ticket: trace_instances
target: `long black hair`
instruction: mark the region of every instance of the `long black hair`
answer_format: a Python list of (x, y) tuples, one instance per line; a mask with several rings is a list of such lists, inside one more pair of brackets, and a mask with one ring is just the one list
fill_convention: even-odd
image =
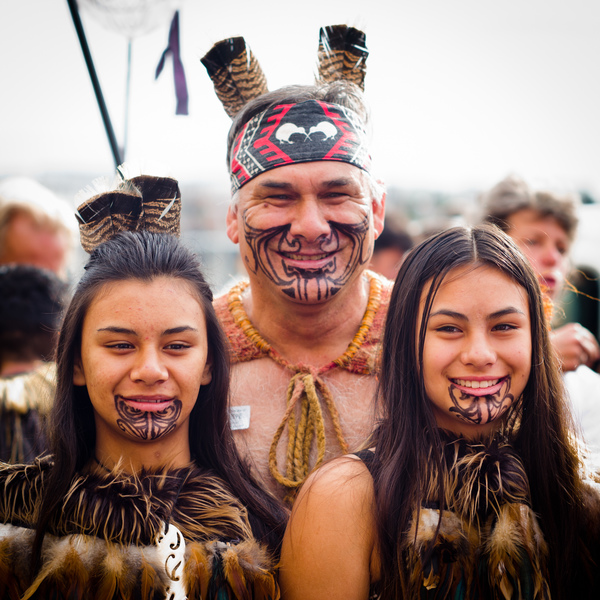
[[(378, 396), (383, 416), (369, 444), (376, 447), (374, 478), (378, 535), (381, 563), (383, 598), (401, 597), (403, 585), (402, 552), (414, 508), (420, 504), (427, 483), (424, 479), (426, 460), (433, 460), (441, 471), (443, 442), (426, 392), (423, 377), (423, 352), (426, 328), (433, 299), (445, 277), (453, 270), (462, 267), (491, 267), (504, 274), (524, 289), (528, 300), (532, 343), (531, 372), (520, 401), (513, 405), (511, 417), (506, 422), (519, 425), (510, 429), (511, 439), (523, 462), (530, 484), (532, 508), (539, 516), (539, 521), (550, 550), (551, 589), (553, 597), (566, 597), (581, 555), (578, 540), (581, 518), (581, 482), (578, 474), (579, 458), (572, 440), (572, 421), (566, 403), (557, 360), (550, 344), (541, 291), (535, 274), (515, 244), (496, 227), (487, 225), (470, 229), (454, 228), (428, 239), (409, 253), (397, 277), (391, 297), (383, 342)], [(421, 298), (428, 283), (429, 288), (422, 305)], [(419, 331), (417, 324), (421, 309), (423, 314)]]
[(57, 347), (57, 389), (50, 420), (50, 448), (55, 464), (49, 475), (39, 516), (34, 554), (34, 565), (38, 559), (45, 530), (54, 512), (60, 509), (60, 502), (67, 490), (75, 473), (93, 458), (96, 438), (93, 408), (86, 387), (73, 385), (74, 366), (80, 355), (83, 322), (89, 306), (105, 285), (111, 282), (129, 280), (149, 281), (162, 276), (184, 280), (193, 289), (202, 308), (206, 322), (208, 357), (213, 375), (209, 384), (201, 386), (197, 401), (190, 415), (189, 437), (191, 456), (198, 466), (209, 470), (223, 479), (248, 511), (255, 536), (277, 553), (281, 542), (287, 514), (276, 499), (260, 489), (237, 453), (229, 425), (228, 401), (229, 387), (229, 362), (226, 342), (212, 304), (212, 292), (201, 271), (198, 258), (175, 238), (169, 235), (144, 232), (123, 232), (99, 246), (93, 251), (66, 311)]

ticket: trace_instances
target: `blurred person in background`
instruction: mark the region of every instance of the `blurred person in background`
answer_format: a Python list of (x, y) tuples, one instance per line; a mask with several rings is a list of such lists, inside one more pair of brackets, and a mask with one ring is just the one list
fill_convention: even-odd
[[(521, 177), (510, 175), (497, 184), (482, 196), (485, 221), (495, 224), (510, 235), (531, 263), (538, 276), (542, 289), (557, 307), (569, 273), (572, 269), (569, 252), (576, 235), (578, 220), (577, 213), (578, 199), (575, 195), (532, 189)], [(593, 370), (600, 359), (600, 347), (594, 334), (578, 323), (569, 323), (551, 331), (550, 338), (561, 364), (566, 385), (584, 430), (586, 441), (600, 449), (600, 376)]]
[(77, 223), (73, 211), (66, 202), (57, 196), (50, 190), (32, 179), (18, 176), (0, 179), (0, 265), (11, 264), (29, 264), (52, 271), (62, 278), (66, 278), (77, 229)]
[(372, 258), (369, 267), (372, 271), (376, 272), (393, 281), (396, 277), (401, 265), (405, 253), (413, 247), (413, 240), (409, 234), (393, 220), (386, 216), (384, 229), (379, 237), (375, 240)]
[(0, 265), (0, 378), (0, 461), (16, 463), (31, 461), (46, 449), (46, 437), (42, 427), (49, 410), (55, 387), (55, 368), (53, 358), (67, 286), (54, 272), (27, 265)]

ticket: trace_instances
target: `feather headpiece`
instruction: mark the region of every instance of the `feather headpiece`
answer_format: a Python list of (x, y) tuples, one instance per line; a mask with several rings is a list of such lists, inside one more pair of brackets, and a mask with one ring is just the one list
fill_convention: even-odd
[(233, 119), (245, 104), (268, 91), (266, 79), (261, 67), (243, 37), (233, 37), (218, 42), (212, 48), (201, 60), (214, 84), (215, 91), (227, 114)]
[[(286, 99), (265, 99), (265, 109), (240, 124), (228, 152), (230, 175), (233, 193), (252, 179), (267, 170), (295, 163), (331, 160), (349, 163), (369, 172), (370, 166), (366, 125), (363, 118), (342, 101), (338, 104), (333, 98), (325, 102), (292, 94)], [(228, 115), (233, 119), (248, 102), (268, 92), (264, 74), (241, 36), (218, 42), (201, 60), (214, 84), (216, 92)], [(345, 80), (363, 90), (368, 52), (365, 45), (365, 33), (342, 24), (321, 28), (319, 47), (319, 73), (316, 84), (326, 84)]]
[(366, 73), (366, 60), (369, 53), (366, 47), (366, 37), (365, 33), (355, 28), (344, 25), (334, 25), (321, 28), (318, 53), (318, 80), (323, 83), (329, 83), (333, 81), (342, 80), (352, 82), (364, 91), (364, 81)]
[[(268, 92), (266, 78), (258, 62), (243, 37), (231, 37), (216, 43), (201, 60), (213, 82), (216, 93), (228, 115), (233, 119), (248, 102)], [(355, 84), (363, 91), (366, 72), (366, 60), (368, 56), (365, 33), (355, 28), (344, 25), (334, 25), (321, 28), (319, 38), (318, 63), (318, 82), (329, 83), (339, 80), (344, 80)]]
[[(81, 243), (85, 251), (90, 253), (99, 245), (123, 231), (138, 231), (142, 230), (179, 236), (180, 229), (181, 196), (177, 180), (171, 178), (146, 175), (141, 175), (123, 180), (113, 189), (102, 191), (98, 189), (103, 183), (94, 182), (93, 195), (78, 207), (76, 214), (79, 223)], [(91, 190), (87, 190), (88, 196)]]

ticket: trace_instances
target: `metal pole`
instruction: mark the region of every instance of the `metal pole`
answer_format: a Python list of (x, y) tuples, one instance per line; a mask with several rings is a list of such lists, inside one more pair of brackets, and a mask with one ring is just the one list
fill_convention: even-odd
[(127, 64), (126, 85), (125, 105), (124, 128), (124, 133), (122, 149), (123, 153), (123, 159), (126, 159), (127, 154), (129, 123), (130, 92), (131, 82), (132, 49), (132, 38), (128, 38)]
[(67, 0), (71, 14), (91, 80), (101, 114), (108, 139), (116, 166), (117, 167), (123, 162), (120, 153), (107, 109), (93, 62), (77, 6), (76, 0)]

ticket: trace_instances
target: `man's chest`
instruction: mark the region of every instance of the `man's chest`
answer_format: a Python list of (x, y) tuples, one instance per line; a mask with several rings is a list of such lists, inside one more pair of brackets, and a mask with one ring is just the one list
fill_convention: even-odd
[[(237, 364), (232, 367), (231, 400), (235, 441), (242, 455), (250, 458), (256, 470), (273, 490), (275, 485), (273, 477), (269, 471), (269, 456), (274, 439), (280, 428), (280, 438), (273, 451), (278, 471), (285, 476), (290, 452), (307, 454), (309, 466), (314, 465), (319, 451), (324, 449), (324, 459), (330, 459), (343, 453), (340, 441), (340, 435), (351, 451), (361, 444), (370, 433), (374, 423), (375, 407), (374, 399), (376, 382), (374, 377), (354, 374), (337, 368), (320, 376), (319, 381), (299, 375), (300, 381), (292, 381), (295, 373), (266, 358)], [(289, 446), (289, 427), (303, 440), (294, 451)], [(327, 403), (328, 394), (332, 401)], [(290, 403), (295, 405), (290, 411)]]

